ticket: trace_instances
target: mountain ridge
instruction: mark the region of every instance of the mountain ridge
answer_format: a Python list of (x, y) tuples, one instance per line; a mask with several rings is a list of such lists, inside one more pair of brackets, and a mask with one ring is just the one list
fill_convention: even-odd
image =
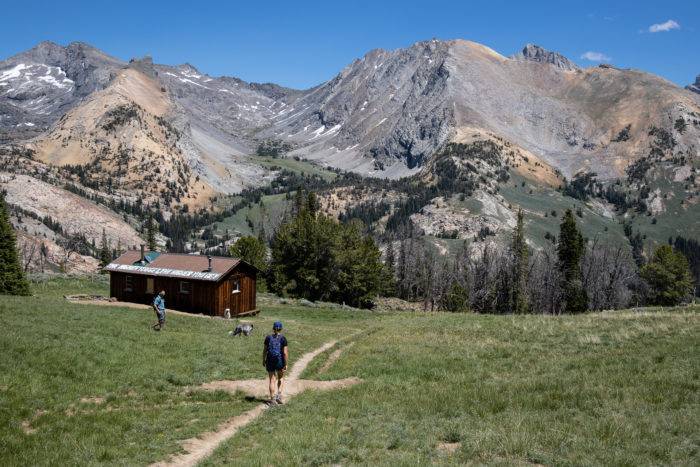
[[(581, 170), (593, 170), (605, 177), (618, 177), (648, 144), (648, 127), (670, 128), (675, 120), (700, 110), (700, 102), (666, 81), (644, 72), (594, 67), (582, 69), (562, 55), (529, 43), (518, 53), (508, 58), (481, 44), (460, 39), (445, 41), (433, 39), (395, 50), (374, 49), (349, 64), (332, 79), (307, 90), (296, 90), (270, 83), (249, 83), (235, 77), (206, 75), (189, 63), (174, 66), (155, 64), (150, 58), (124, 63), (87, 44), (75, 41), (65, 47), (47, 41), (0, 64), (0, 105), (4, 115), (0, 122), (0, 131), (4, 140), (36, 137), (58, 118), (88, 95), (109, 85), (120, 69), (136, 67), (161, 83), (175, 103), (183, 128), (191, 140), (190, 159), (195, 160), (200, 152), (224, 164), (230, 158), (252, 153), (261, 142), (278, 139), (290, 144), (289, 156), (306, 158), (319, 164), (370, 175), (394, 178), (411, 175), (440, 147), (454, 137), (460, 127), (476, 127), (502, 135), (524, 149), (537, 154), (569, 176)], [(659, 114), (636, 118), (631, 110), (652, 104), (659, 109)], [(610, 145), (616, 133), (631, 125), (629, 140)], [(690, 128), (691, 137), (682, 137), (680, 143), (696, 137), (695, 127)], [(36, 77), (38, 68), (47, 75)], [(671, 123), (662, 114), (671, 114)]]
[[(538, 197), (537, 206), (564, 206), (567, 200), (558, 192), (578, 176), (592, 176), (600, 186), (624, 179), (626, 202), (617, 191), (609, 197), (622, 206), (638, 206), (641, 212), (658, 215), (694, 206), (700, 135), (700, 96), (644, 71), (604, 67), (581, 68), (561, 54), (530, 44), (509, 58), (484, 45), (461, 39), (443, 41), (432, 39), (394, 50), (374, 49), (348, 64), (334, 78), (304, 91), (269, 83), (250, 83), (236, 77), (207, 75), (191, 64), (163, 65), (146, 56), (123, 62), (81, 42), (64, 47), (47, 41), (0, 63), (0, 143), (8, 144), (7, 157), (31, 158), (34, 178), (43, 170), (57, 170), (56, 183), (100, 199), (129, 202), (125, 222), (133, 228), (142, 212), (155, 209), (164, 217), (219, 209), (213, 200), (268, 185), (292, 166), (299, 176), (328, 168), (373, 179), (374, 196), (388, 196), (392, 203), (408, 202), (398, 190), (380, 188), (382, 183), (399, 187), (423, 183), (441, 185), (439, 201), (427, 198), (433, 191), (420, 189), (405, 216), (431, 235), (465, 239), (512, 224), (514, 204), (524, 203), (525, 187)], [(661, 179), (671, 179), (689, 205), (676, 206), (659, 189)], [(355, 195), (343, 210), (333, 207), (333, 213), (341, 215), (367, 203)], [(454, 190), (461, 186), (474, 195), (467, 211), (459, 213), (465, 203)], [(604, 200), (589, 211), (591, 216), (608, 216), (611, 209)], [(349, 189), (343, 184), (329, 195), (328, 209)], [(399, 205), (383, 206), (384, 223)], [(445, 166), (459, 169), (452, 176)], [(493, 214), (477, 214), (482, 207)], [(508, 186), (509, 179), (522, 185)], [(477, 223), (470, 216), (481, 215)]]

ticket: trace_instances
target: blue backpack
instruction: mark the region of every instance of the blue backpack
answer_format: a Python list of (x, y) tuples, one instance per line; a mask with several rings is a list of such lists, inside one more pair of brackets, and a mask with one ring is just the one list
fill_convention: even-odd
[(275, 336), (270, 334), (268, 342), (268, 347), (267, 351), (269, 356), (275, 358), (280, 358), (282, 355), (281, 343), (282, 343), (282, 335)]

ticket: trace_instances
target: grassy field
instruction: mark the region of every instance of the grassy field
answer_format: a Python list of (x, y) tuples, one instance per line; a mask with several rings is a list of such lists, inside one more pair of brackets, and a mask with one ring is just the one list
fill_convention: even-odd
[[(196, 391), (187, 388), (216, 379), (263, 378), (260, 358), (262, 338), (274, 319), (284, 320), (293, 360), (325, 342), (354, 334), (341, 357), (326, 370), (322, 367), (334, 348), (321, 355), (308, 366), (304, 378), (327, 380), (356, 376), (364, 382), (344, 390), (302, 393), (287, 404), (268, 411), (218, 448), (204, 464), (287, 465), (460, 463), (519, 464), (699, 464), (700, 457), (700, 308), (616, 312), (558, 317), (526, 316), (483, 316), (467, 314), (380, 313), (264, 305), (260, 316), (250, 319), (256, 326), (254, 338), (228, 338), (232, 322), (170, 314), (165, 332), (151, 332), (152, 314), (145, 310), (72, 304), (61, 299), (64, 293), (106, 293), (106, 283), (63, 278), (35, 285), (33, 298), (0, 297), (0, 353), (0, 465), (144, 464), (164, 459), (180, 450), (179, 441), (215, 428), (221, 422), (256, 405), (241, 394)], [(439, 448), (449, 442), (454, 452)]]
[[(623, 232), (623, 227), (617, 218), (607, 218), (600, 213), (592, 211), (588, 205), (576, 199), (566, 196), (551, 188), (534, 186), (523, 177), (513, 174), (508, 182), (500, 185), (500, 194), (509, 202), (516, 206), (522, 207), (525, 213), (525, 221), (528, 234), (540, 248), (548, 241), (544, 238), (545, 233), (549, 232), (555, 236), (559, 236), (559, 228), (564, 214), (567, 209), (579, 209), (583, 217), (576, 217), (577, 222), (581, 229), (584, 236), (590, 239), (599, 238), (605, 238), (606, 242), (613, 243), (628, 244)], [(552, 211), (556, 211), (556, 216), (551, 215)], [(521, 186), (524, 181), (526, 186)], [(547, 213), (547, 217), (543, 216)]]
[(691, 202), (687, 202), (687, 193), (682, 183), (673, 183), (666, 179), (660, 177), (654, 180), (651, 190), (658, 189), (662, 193), (666, 194), (667, 198), (663, 201), (664, 211), (654, 216), (643, 214), (634, 216), (630, 221), (635, 231), (639, 230), (643, 235), (647, 235), (648, 241), (645, 243), (665, 244), (669, 237), (683, 236), (688, 237), (691, 233), (700, 231), (700, 205), (696, 198)]
[(248, 160), (274, 170), (282, 169), (286, 169), (301, 175), (317, 175), (329, 182), (335, 179), (338, 175), (334, 172), (326, 169), (309, 161), (283, 157), (275, 158), (264, 156), (250, 155)]
[(277, 194), (273, 195), (267, 195), (262, 197), (262, 205), (258, 203), (253, 204), (249, 207), (240, 208), (234, 215), (225, 218), (220, 222), (215, 223), (211, 226), (216, 234), (222, 235), (228, 230), (231, 234), (250, 235), (257, 236), (257, 232), (252, 229), (248, 223), (248, 219), (252, 222), (255, 229), (259, 229), (261, 225), (269, 232), (273, 232), (276, 227), (288, 208), (289, 200), (286, 199), (286, 194)]

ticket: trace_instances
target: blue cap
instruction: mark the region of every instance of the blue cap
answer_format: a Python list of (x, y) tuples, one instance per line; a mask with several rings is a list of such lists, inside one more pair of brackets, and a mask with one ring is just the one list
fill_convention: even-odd
[(278, 330), (280, 330), (284, 327), (283, 326), (281, 321), (275, 321), (273, 325), (273, 329)]

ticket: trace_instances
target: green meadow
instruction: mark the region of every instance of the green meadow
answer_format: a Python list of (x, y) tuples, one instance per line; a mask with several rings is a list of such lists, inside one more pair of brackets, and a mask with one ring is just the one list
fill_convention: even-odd
[[(33, 284), (33, 297), (0, 297), (0, 465), (141, 465), (163, 460), (183, 450), (179, 442), (216, 428), (220, 423), (259, 404), (240, 393), (204, 392), (195, 387), (211, 380), (264, 378), (261, 361), (262, 339), (275, 319), (284, 321), (292, 362), (331, 339), (341, 342), (312, 361), (302, 377), (321, 381), (357, 376), (363, 382), (349, 388), (325, 392), (307, 391), (266, 412), (222, 444), (202, 464), (272, 465), (439, 464), (698, 465), (700, 461), (700, 307), (630, 310), (569, 316), (489, 316), (470, 314), (359, 311), (262, 304), (261, 314), (248, 320), (256, 326), (251, 338), (229, 338), (234, 322), (172, 313), (163, 333), (150, 330), (154, 315), (146, 309), (78, 304), (64, 301), (63, 294), (84, 293), (108, 294), (104, 279), (61, 278)], [(343, 352), (330, 366), (323, 365), (338, 348)]]

